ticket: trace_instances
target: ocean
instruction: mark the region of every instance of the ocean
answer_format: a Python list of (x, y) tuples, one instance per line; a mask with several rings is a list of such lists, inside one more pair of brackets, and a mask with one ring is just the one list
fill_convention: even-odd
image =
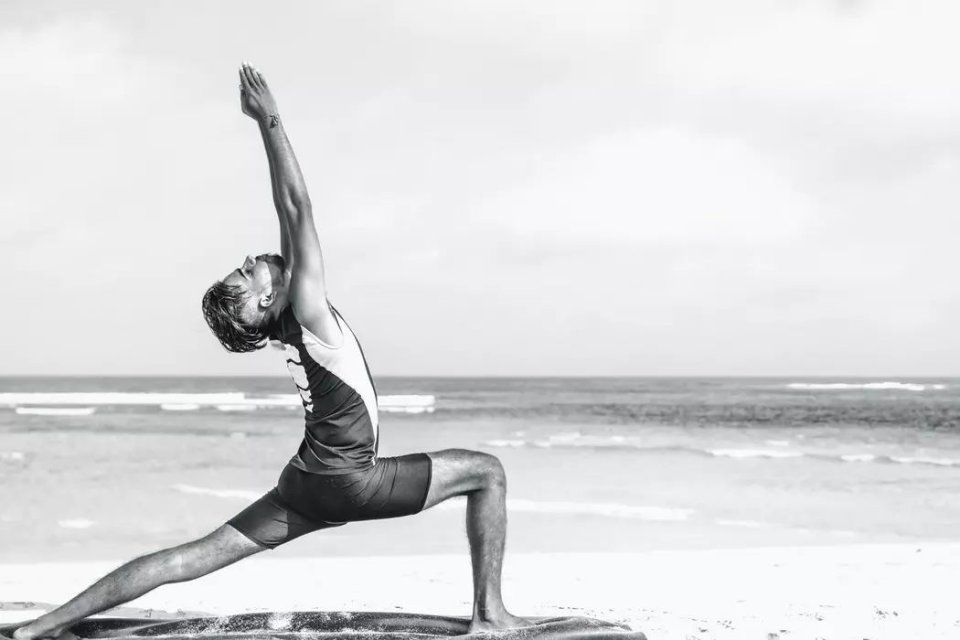
[[(508, 548), (527, 552), (610, 551), (950, 540), (960, 523), (960, 379), (652, 378), (440, 378), (382, 377), (375, 379), (381, 406), (381, 456), (456, 447), (485, 450), (502, 458), (508, 474), (510, 523)], [(122, 558), (205, 534), (268, 490), (298, 445), (302, 434), (302, 406), (287, 378), (0, 377), (0, 562)], [(461, 502), (452, 502), (422, 515), (379, 523), (359, 523), (302, 538), (273, 553), (283, 555), (393, 555), (465, 551)]]

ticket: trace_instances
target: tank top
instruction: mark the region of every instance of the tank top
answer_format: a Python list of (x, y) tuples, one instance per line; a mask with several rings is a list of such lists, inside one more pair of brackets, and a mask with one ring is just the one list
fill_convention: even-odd
[(339, 312), (330, 304), (330, 308), (343, 336), (342, 346), (334, 347), (324, 342), (299, 323), (294, 314), (292, 306), (288, 305), (281, 314), (270, 337), (281, 342), (285, 352), (287, 366), (300, 395), (305, 413), (305, 434), (298, 451), (290, 460), (291, 465), (309, 473), (322, 474), (340, 474), (368, 469), (375, 464), (378, 446), (378, 411), (376, 390), (359, 342)]

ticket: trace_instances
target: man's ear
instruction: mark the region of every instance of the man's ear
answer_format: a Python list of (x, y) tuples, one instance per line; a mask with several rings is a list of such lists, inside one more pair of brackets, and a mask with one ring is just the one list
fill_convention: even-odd
[(259, 305), (260, 307), (265, 309), (270, 307), (275, 302), (276, 298), (276, 291), (271, 291), (270, 293), (262, 295), (260, 298)]

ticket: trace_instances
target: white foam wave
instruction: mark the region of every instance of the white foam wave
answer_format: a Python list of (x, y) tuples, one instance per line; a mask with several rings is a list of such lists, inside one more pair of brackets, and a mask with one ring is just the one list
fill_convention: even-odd
[(435, 410), (433, 406), (419, 407), (405, 407), (383, 406), (379, 406), (378, 409), (383, 412), (390, 413), (405, 413), (410, 414), (431, 413)]
[(7, 452), (0, 452), (0, 461), (8, 461), (17, 462), (25, 460), (25, 453), (18, 451), (11, 451)]
[(763, 449), (713, 449), (708, 452), (717, 457), (744, 458), (791, 458), (802, 457), (804, 454), (800, 452)]
[[(103, 406), (156, 406), (168, 411), (182, 411), (195, 410), (201, 407), (248, 406), (253, 410), (258, 408), (281, 407), (302, 408), (302, 398), (297, 394), (273, 394), (261, 397), (247, 397), (243, 392), (201, 393), (128, 392), (17, 392), (13, 393), (0, 393), (0, 405), (20, 408), (51, 407), (66, 405)], [(384, 412), (425, 413), (433, 412), (436, 399), (434, 395), (401, 394), (379, 396), (378, 407)]]
[(621, 447), (625, 445), (629, 446), (629, 442), (626, 436), (621, 435), (603, 436), (586, 435), (578, 432), (555, 434), (545, 439), (537, 440), (527, 443), (540, 448), (567, 447), (583, 447), (588, 448)]
[(88, 416), (94, 414), (96, 407), (16, 407), (15, 412), (19, 415), (65, 416)]
[(263, 491), (238, 490), (230, 489), (215, 489), (184, 484), (171, 485), (171, 488), (182, 493), (198, 495), (207, 495), (220, 498), (233, 499), (241, 499), (250, 501), (259, 499), (263, 495)]
[(946, 384), (934, 383), (917, 383), (890, 381), (883, 382), (855, 383), (813, 383), (795, 382), (787, 384), (788, 388), (800, 390), (898, 390), (913, 391), (942, 390), (946, 388)]
[(435, 396), (431, 395), (386, 395), (378, 397), (378, 406), (383, 409), (388, 408), (398, 409), (405, 408), (419, 409), (428, 407), (432, 407), (435, 403)]
[[(583, 515), (652, 521), (674, 522), (687, 520), (694, 511), (690, 509), (653, 506), (639, 506), (614, 503), (589, 503), (558, 501), (537, 501), (522, 499), (507, 499), (506, 504), (508, 511), (547, 514)], [(442, 510), (465, 509), (465, 498), (455, 498), (439, 504), (436, 508)]]
[(652, 446), (640, 441), (620, 436), (592, 436), (575, 433), (564, 433), (538, 440), (528, 440), (517, 438), (492, 439), (484, 442), (487, 447), (514, 448), (528, 447), (549, 449), (554, 448), (631, 450), (641, 453), (660, 455), (706, 455), (718, 458), (747, 460), (754, 459), (783, 460), (807, 458), (838, 463), (890, 463), (930, 465), (945, 467), (960, 467), (960, 458), (915, 455), (911, 456), (892, 456), (887, 454), (863, 452), (841, 453), (812, 449), (803, 450), (792, 447), (788, 441), (770, 439), (764, 442), (772, 448), (727, 448), (703, 449), (679, 444)]
[(219, 404), (215, 406), (218, 411), (227, 412), (249, 412), (257, 410), (257, 406), (249, 404)]
[(863, 454), (849, 454), (841, 455), (840, 459), (846, 462), (872, 462), (877, 460), (877, 456), (874, 454), (865, 453)]
[(164, 393), (142, 392), (25, 392), (23, 393), (0, 393), (0, 405), (14, 406), (25, 405), (84, 405), (88, 406), (111, 405), (141, 405), (188, 404), (209, 405), (245, 402), (244, 394), (239, 392), (221, 393)]
[(484, 444), (495, 447), (506, 447), (517, 448), (525, 446), (526, 441), (519, 439), (497, 439), (486, 441)]
[(161, 403), (160, 406), (161, 410), (168, 411), (197, 411), (201, 406), (197, 403)]
[(895, 462), (905, 464), (920, 464), (951, 467), (954, 466), (960, 466), (960, 459), (944, 458), (916, 456), (917, 457), (903, 456), (891, 456), (890, 459)]
[(549, 437), (549, 441), (553, 443), (567, 443), (576, 441), (584, 437), (580, 432), (569, 432), (567, 433), (555, 434)]
[(67, 519), (58, 521), (58, 527), (69, 529), (85, 529), (89, 528), (95, 524), (94, 521), (82, 518), (76, 519)]

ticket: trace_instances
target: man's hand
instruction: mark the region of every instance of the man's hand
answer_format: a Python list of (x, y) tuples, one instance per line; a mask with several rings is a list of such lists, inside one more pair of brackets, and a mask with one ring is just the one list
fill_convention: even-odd
[(239, 69), (241, 106), (243, 113), (271, 128), (276, 127), (279, 123), (279, 118), (276, 103), (261, 73), (245, 62)]

